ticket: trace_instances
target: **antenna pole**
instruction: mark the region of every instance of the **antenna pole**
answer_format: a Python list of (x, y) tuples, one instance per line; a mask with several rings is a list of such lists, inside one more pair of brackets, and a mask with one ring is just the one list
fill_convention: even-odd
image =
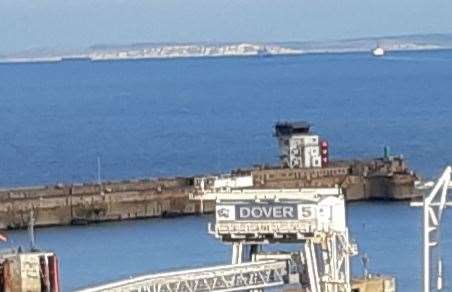
[(101, 183), (101, 167), (100, 158), (98, 155), (97, 160), (97, 179), (99, 186)]
[(99, 186), (100, 190), (100, 194), (104, 194), (102, 186), (101, 177), (101, 161), (99, 155), (97, 158), (97, 182)]
[(32, 251), (36, 249), (35, 241), (34, 226), (34, 213), (32, 209), (30, 212), (29, 225), (28, 227), (29, 231), (30, 245)]

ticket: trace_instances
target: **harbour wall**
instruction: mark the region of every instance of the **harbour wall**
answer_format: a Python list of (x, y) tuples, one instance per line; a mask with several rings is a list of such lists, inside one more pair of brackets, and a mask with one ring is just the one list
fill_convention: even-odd
[[(199, 203), (188, 200), (188, 195), (193, 189), (189, 178), (176, 178), (163, 180), (142, 180), (123, 182), (110, 182), (102, 184), (64, 185), (29, 188), (19, 188), (0, 191), (0, 229), (14, 229), (27, 227), (30, 221), (30, 217), (34, 216), (35, 226), (42, 226), (80, 224), (95, 222), (155, 217), (165, 217), (196, 214), (199, 210)], [(208, 204), (203, 207), (209, 211)]]
[[(0, 229), (10, 229), (27, 228), (32, 215), (36, 226), (64, 225), (155, 217), (167, 217), (200, 214), (200, 202), (189, 200), (189, 194), (199, 191), (198, 183), (202, 177), (177, 177), (175, 178), (151, 179), (81, 184), (6, 189), (0, 190)], [(232, 171), (231, 175), (251, 175), (253, 179), (253, 188), (292, 188), (315, 187), (341, 187), (348, 201), (363, 200), (407, 200), (417, 197), (414, 186), (415, 175), (407, 171), (403, 161), (381, 161), (373, 160), (369, 162), (337, 162), (323, 168), (300, 168), (296, 169), (273, 167), (256, 167), (249, 169)], [(203, 212), (208, 213), (214, 210), (214, 202), (203, 202)]]

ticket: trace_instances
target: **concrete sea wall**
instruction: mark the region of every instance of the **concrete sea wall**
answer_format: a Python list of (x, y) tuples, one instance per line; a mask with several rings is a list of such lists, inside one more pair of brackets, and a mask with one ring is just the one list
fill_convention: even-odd
[[(188, 200), (188, 194), (193, 191), (190, 178), (176, 178), (163, 180), (149, 180), (105, 183), (101, 186), (94, 184), (54, 186), (31, 188), (19, 188), (0, 191), (0, 229), (6, 229), (25, 228), (29, 223), (32, 212), (37, 226), (80, 224), (103, 221), (132, 219), (139, 218), (176, 216), (199, 213), (199, 203)], [(207, 211), (212, 209), (207, 205), (203, 206)]]
[[(200, 214), (199, 201), (189, 201), (189, 194), (198, 191), (197, 183), (200, 177), (179, 177), (171, 178), (108, 182), (97, 184), (78, 184), (6, 189), (0, 190), (0, 229), (14, 229), (27, 227), (32, 215), (35, 221), (35, 226), (64, 225), (130, 219), (156, 217), (167, 217)], [(231, 175), (252, 175), (254, 188), (292, 188), (315, 187), (342, 187), (347, 200), (405, 200), (417, 197), (414, 186), (417, 177), (407, 170), (402, 160), (374, 160), (367, 162), (350, 161), (338, 163), (322, 168), (299, 168), (295, 169), (274, 167), (256, 167), (251, 169), (233, 171)], [(214, 202), (204, 202), (203, 211), (207, 213), (214, 210)]]

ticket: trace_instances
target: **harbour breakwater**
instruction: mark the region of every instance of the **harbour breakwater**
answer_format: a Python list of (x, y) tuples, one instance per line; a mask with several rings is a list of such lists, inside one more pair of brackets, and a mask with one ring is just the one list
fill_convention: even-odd
[[(200, 191), (200, 181), (206, 181), (209, 188), (209, 183), (222, 176), (201, 176), (149, 179), (65, 185), (61, 184), (50, 186), (4, 189), (0, 190), (0, 229), (15, 229), (27, 227), (33, 215), (35, 226), (65, 225), (156, 217), (170, 217), (213, 212), (215, 203), (205, 201), (201, 209), (199, 202), (190, 200), (190, 194)], [(227, 177), (252, 176), (253, 188), (292, 188), (315, 187), (341, 187), (348, 201), (365, 200), (409, 200), (419, 196), (415, 190), (416, 175), (408, 169), (402, 157), (392, 157), (368, 160), (334, 161), (327, 166), (319, 168), (295, 168), (259, 166), (248, 169), (233, 170)]]

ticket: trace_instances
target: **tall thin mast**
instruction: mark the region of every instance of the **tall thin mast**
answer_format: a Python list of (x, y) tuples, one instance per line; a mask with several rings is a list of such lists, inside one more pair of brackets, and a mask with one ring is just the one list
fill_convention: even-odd
[(99, 186), (100, 190), (100, 194), (104, 194), (102, 186), (101, 175), (101, 163), (99, 155), (97, 158), (97, 182)]

